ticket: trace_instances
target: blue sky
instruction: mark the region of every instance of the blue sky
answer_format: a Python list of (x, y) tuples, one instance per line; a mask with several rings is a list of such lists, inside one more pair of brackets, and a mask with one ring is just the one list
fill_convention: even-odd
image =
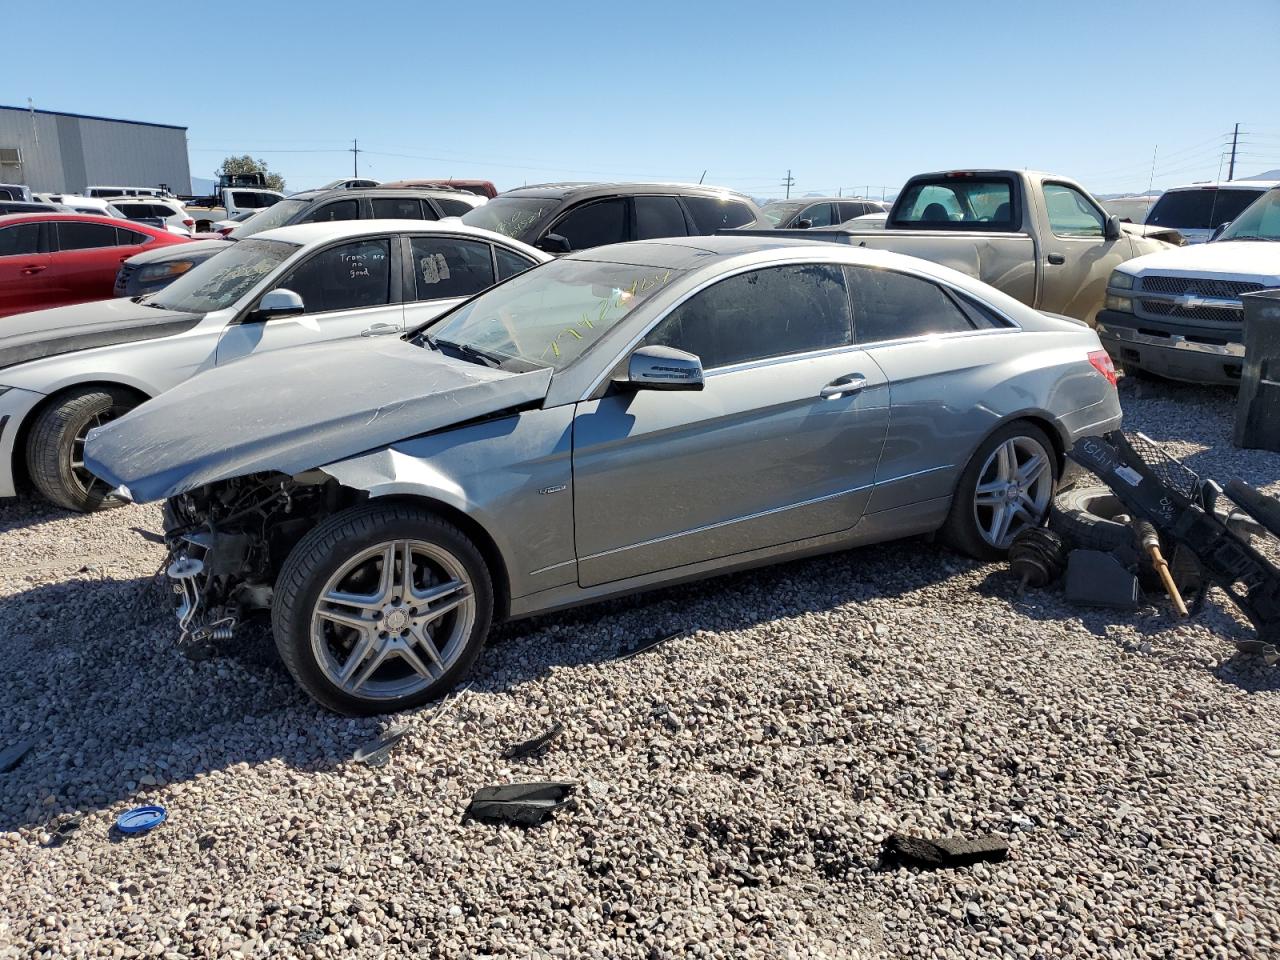
[(252, 152), (300, 189), (351, 173), (351, 138), (360, 139), (360, 173), (377, 178), (448, 176), (490, 178), (501, 187), (565, 178), (699, 179), (764, 196), (781, 195), (781, 179), (792, 170), (796, 192), (894, 190), (912, 173), (950, 166), (1038, 167), (1077, 177), (1095, 192), (1145, 190), (1153, 172), (1156, 187), (1217, 176), (1224, 138), (1238, 120), (1245, 132), (1237, 176), (1280, 167), (1280, 58), (1277, 54), (1280, 0), (1240, 0), (1219, 8), (1191, 2), (809, 2), (555, 3), (313, 2), (293, 4), (53, 3), (39, 8), (39, 42), (6, 43), (2, 103), (188, 125), (193, 176), (209, 176), (226, 154)]

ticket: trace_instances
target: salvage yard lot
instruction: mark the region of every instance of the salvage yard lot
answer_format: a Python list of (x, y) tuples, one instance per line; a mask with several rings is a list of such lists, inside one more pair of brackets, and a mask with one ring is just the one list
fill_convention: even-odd
[[(180, 657), (165, 588), (151, 580), (165, 552), (134, 531), (160, 529), (155, 504), (79, 517), (26, 500), (0, 507), (0, 749), (28, 738), (34, 749), (0, 783), (0, 956), (560, 956), (913, 956), (1275, 956), (1279, 946), (1280, 669), (1234, 652), (1229, 639), (1249, 634), (1219, 600), (1191, 624), (1177, 624), (1163, 604), (1132, 616), (1068, 607), (1057, 589), (1016, 595), (1004, 566), (977, 564), (923, 540), (855, 550), (510, 625), (480, 658), (470, 687), (446, 703), (396, 718), (347, 720), (316, 707), (275, 663), (267, 630), (248, 634), (228, 656), (193, 664)], [(1215, 390), (1123, 382), (1126, 428), (1149, 433), (1201, 474), (1280, 490), (1280, 455), (1231, 447), (1232, 396)], [(579, 784), (572, 806), (531, 830), (459, 822), (470, 795), (483, 784), (560, 778)], [(1007, 862), (931, 872), (878, 868), (880, 842), (894, 830), (926, 836), (999, 832), (1013, 847)], [(122, 839), (109, 829), (123, 809), (146, 802), (166, 805), (170, 820), (148, 835)], [(412, 729), (380, 769), (353, 762), (350, 755), (399, 719)], [(542, 757), (504, 762), (500, 751), (559, 722), (566, 730)], [(648, 636), (691, 632), (626, 660), (618, 654)]]

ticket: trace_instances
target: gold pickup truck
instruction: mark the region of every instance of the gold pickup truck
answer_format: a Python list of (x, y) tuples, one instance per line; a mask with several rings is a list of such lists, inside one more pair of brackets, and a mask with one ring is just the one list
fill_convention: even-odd
[(956, 170), (912, 176), (895, 201), (883, 229), (865, 229), (855, 220), (834, 227), (744, 232), (838, 242), (915, 256), (950, 267), (982, 280), (1036, 309), (1077, 318), (1092, 324), (1104, 301), (1108, 277), (1117, 265), (1132, 258), (1167, 249), (1182, 242), (1176, 231), (1123, 223), (1108, 214), (1084, 188), (1069, 178), (1038, 172), (1006, 170)]

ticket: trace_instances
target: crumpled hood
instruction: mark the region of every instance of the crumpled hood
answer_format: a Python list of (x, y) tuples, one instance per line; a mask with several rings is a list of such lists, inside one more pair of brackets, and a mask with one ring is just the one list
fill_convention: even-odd
[(124, 485), (137, 503), (165, 498), (220, 480), (265, 471), (293, 474), (465, 421), (544, 399), (551, 380), (550, 368), (517, 374), (466, 362), (395, 339), (326, 342), (256, 355), (204, 372), (90, 434), (85, 450), (85, 467), (114, 487)]
[(192, 327), (202, 319), (202, 315), (148, 307), (126, 298), (85, 303), (30, 312), (0, 318), (0, 368), (32, 360), (103, 346), (170, 335)]
[(1158, 252), (1127, 261), (1120, 266), (1123, 271), (1141, 276), (1148, 272), (1192, 276), (1208, 275), (1245, 280), (1257, 280), (1269, 286), (1280, 285), (1280, 242), (1248, 241), (1217, 241)]

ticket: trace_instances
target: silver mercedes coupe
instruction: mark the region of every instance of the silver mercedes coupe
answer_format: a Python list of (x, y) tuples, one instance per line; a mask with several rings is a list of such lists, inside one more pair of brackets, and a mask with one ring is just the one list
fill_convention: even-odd
[(166, 537), (184, 647), (226, 643), (246, 617), (269, 610), (280, 655), (296, 679), (321, 705), (354, 714), (402, 710), (441, 695), (466, 675), (495, 622), (786, 559), (937, 531), (955, 548), (977, 557), (998, 558), (1021, 529), (1041, 524), (1073, 441), (1120, 425), (1115, 373), (1093, 330), (1078, 321), (1040, 313), (967, 276), (929, 262), (885, 252), (807, 241), (725, 236), (631, 243), (577, 252), (513, 277), (400, 338), (309, 345), (252, 357), (202, 373), (89, 435), (84, 464), (124, 499), (165, 500)]

